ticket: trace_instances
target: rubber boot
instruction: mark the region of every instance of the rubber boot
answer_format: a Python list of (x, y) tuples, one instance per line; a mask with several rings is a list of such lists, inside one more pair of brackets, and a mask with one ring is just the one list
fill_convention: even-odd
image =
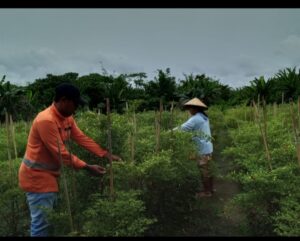
[(196, 194), (196, 197), (200, 198), (207, 197), (211, 197), (212, 195), (211, 187), (210, 183), (210, 179), (208, 178), (203, 178), (202, 180), (203, 186), (203, 188), (204, 190)]
[(214, 178), (212, 177), (207, 178), (209, 179), (209, 189), (211, 193), (217, 192), (216, 191), (216, 189), (214, 189)]

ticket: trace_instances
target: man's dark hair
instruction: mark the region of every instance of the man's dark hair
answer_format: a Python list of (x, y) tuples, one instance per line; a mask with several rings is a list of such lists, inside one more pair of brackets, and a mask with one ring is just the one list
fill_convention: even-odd
[(54, 101), (57, 102), (63, 97), (64, 97), (69, 100), (71, 100), (73, 101), (75, 105), (81, 105), (85, 104), (85, 103), (80, 96), (80, 92), (78, 88), (75, 86), (69, 83), (62, 83), (55, 88), (55, 94)]

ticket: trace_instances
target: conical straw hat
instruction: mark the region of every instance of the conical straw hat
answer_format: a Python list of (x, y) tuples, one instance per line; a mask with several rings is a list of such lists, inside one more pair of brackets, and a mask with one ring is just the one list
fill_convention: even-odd
[(183, 105), (186, 106), (197, 106), (201, 107), (208, 108), (202, 101), (197, 98), (194, 98), (192, 99)]

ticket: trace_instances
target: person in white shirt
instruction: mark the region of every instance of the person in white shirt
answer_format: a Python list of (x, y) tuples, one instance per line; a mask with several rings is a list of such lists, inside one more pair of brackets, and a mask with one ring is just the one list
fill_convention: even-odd
[(197, 197), (211, 197), (214, 191), (213, 186), (213, 177), (211, 167), (213, 148), (209, 119), (207, 114), (205, 112), (208, 108), (202, 101), (197, 98), (194, 98), (184, 104), (184, 107), (190, 112), (191, 116), (186, 122), (181, 125), (178, 129), (195, 133), (192, 139), (196, 145), (197, 152), (196, 157), (197, 163), (200, 169), (201, 173), (203, 187), (203, 191), (196, 194)]

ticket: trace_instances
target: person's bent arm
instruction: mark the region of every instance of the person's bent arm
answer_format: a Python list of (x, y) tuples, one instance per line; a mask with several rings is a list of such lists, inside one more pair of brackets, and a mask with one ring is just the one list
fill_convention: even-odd
[[(62, 140), (57, 127), (55, 123), (49, 120), (43, 120), (38, 123), (37, 126), (39, 133), (40, 137), (44, 144), (51, 154), (56, 160), (59, 158), (59, 148), (61, 149), (60, 150), (62, 161), (65, 165), (72, 166), (77, 169), (78, 169), (82, 168), (86, 166), (86, 163), (78, 158), (78, 157), (72, 154), (71, 156), (69, 152), (68, 152)], [(59, 145), (58, 147), (58, 143), (59, 141)]]
[(104, 157), (109, 159), (111, 154), (112, 160), (119, 160), (120, 162), (121, 158), (119, 156), (109, 153), (108, 151), (104, 149), (92, 139), (84, 134), (78, 127), (75, 121), (74, 120), (71, 130), (71, 138), (76, 141), (76, 143), (88, 150), (96, 155), (100, 157)]
[(184, 131), (193, 131), (194, 129), (195, 124), (193, 119), (191, 117), (190, 119), (186, 121), (186, 122), (181, 125), (180, 129)]

